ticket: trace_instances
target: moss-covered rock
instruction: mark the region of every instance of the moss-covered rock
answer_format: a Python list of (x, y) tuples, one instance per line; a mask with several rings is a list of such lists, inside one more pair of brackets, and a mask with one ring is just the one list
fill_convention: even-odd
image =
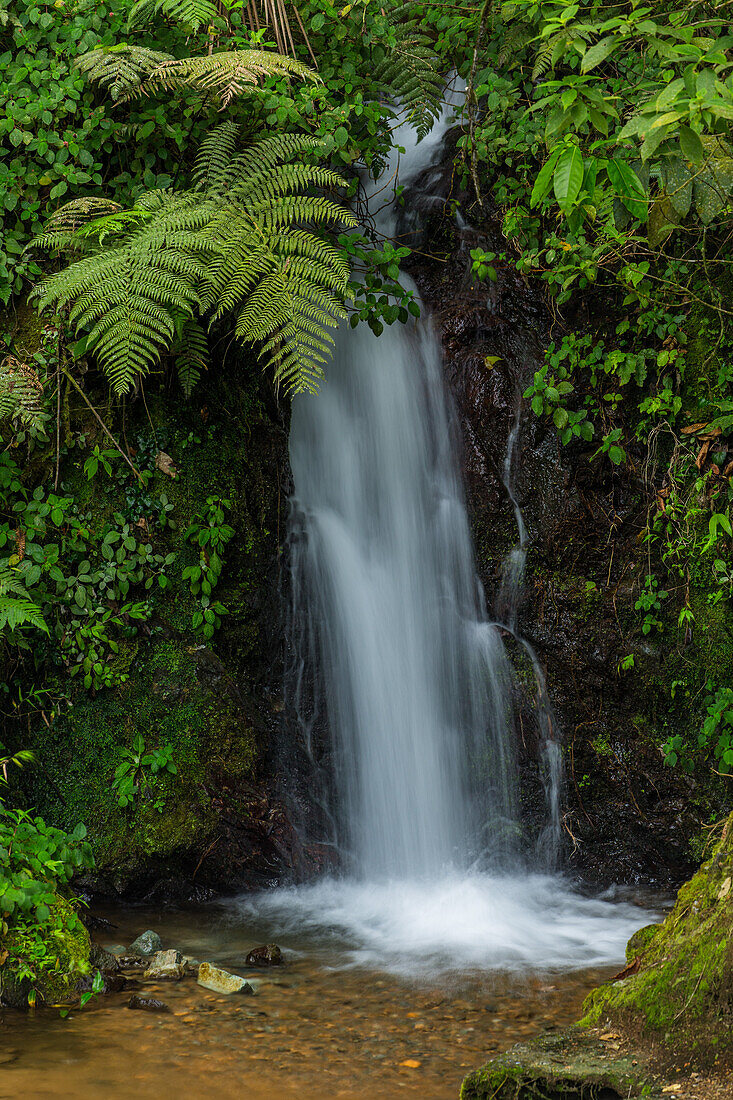
[(0, 936), (0, 971), (0, 1001), (14, 1007), (23, 1008), (31, 1004), (59, 1004), (73, 1000), (79, 979), (89, 971), (90, 938), (73, 905), (69, 900), (57, 895), (55, 902), (51, 905), (49, 918), (41, 924), (29, 921), (12, 926), (5, 936)]
[(635, 1055), (620, 1052), (598, 1037), (575, 1027), (560, 1035), (544, 1036), (530, 1042), (519, 1044), (466, 1077), (461, 1087), (460, 1100), (626, 1100), (642, 1096), (650, 1100), (661, 1095), (661, 1089), (653, 1082), (648, 1066)]
[(609, 1018), (648, 1032), (679, 1056), (682, 1051), (699, 1063), (729, 1062), (733, 1053), (733, 866), (733, 815), (729, 817), (711, 859), (680, 889), (674, 909), (658, 927), (643, 929), (631, 939), (627, 955), (629, 964), (626, 978), (600, 986), (586, 999), (582, 1024), (589, 1026)]

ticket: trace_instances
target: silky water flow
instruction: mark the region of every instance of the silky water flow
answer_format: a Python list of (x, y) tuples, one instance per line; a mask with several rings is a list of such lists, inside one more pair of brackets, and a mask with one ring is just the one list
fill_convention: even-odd
[[(323, 715), (332, 739), (335, 805), (329, 810), (343, 870), (307, 884), (267, 892), (238, 902), (241, 910), (323, 946), (332, 944), (340, 961), (426, 974), (465, 969), (548, 969), (600, 965), (623, 957), (623, 944), (640, 923), (638, 907), (578, 895), (561, 877), (521, 858), (516, 843), (516, 769), (511, 722), (511, 669), (498, 628), (488, 618), (476, 572), (458, 465), (454, 418), (442, 378), (440, 346), (423, 305), (420, 322), (387, 326), (378, 338), (364, 325), (342, 327), (325, 382), (316, 396), (300, 395), (293, 401), (290, 454), (294, 483), (291, 538), (297, 685), (303, 685), (307, 663), (318, 663)], [(429, 136), (418, 144), (408, 125), (396, 132), (393, 159), (377, 183), (370, 182), (370, 215), (387, 238), (396, 234), (394, 182), (427, 181), (454, 113), (449, 105)], [(518, 506), (519, 541), (506, 592), (514, 630), (526, 535)], [(519, 426), (517, 419), (507, 458), (507, 479)], [(302, 733), (307, 751), (311, 734), (305, 718)]]

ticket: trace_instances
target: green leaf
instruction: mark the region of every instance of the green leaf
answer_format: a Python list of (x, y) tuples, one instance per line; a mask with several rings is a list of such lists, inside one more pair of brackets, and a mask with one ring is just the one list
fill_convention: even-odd
[(530, 200), (530, 207), (534, 208), (542, 202), (547, 195), (552, 184), (553, 173), (562, 149), (556, 149), (550, 156), (537, 175), (531, 195)]
[(580, 192), (584, 175), (583, 158), (579, 148), (575, 144), (565, 148), (559, 157), (553, 178), (553, 186), (555, 195), (560, 206), (567, 212), (575, 203)]
[(622, 204), (639, 222), (645, 222), (648, 215), (648, 207), (646, 193), (637, 175), (627, 162), (618, 158), (606, 162), (609, 180)]
[(701, 164), (704, 154), (704, 150), (702, 142), (698, 134), (686, 125), (680, 125), (679, 130), (680, 147), (684, 156), (695, 165)]
[(591, 47), (584, 53), (581, 64), (581, 72), (585, 73), (589, 72), (612, 54), (620, 45), (622, 41), (621, 36), (614, 34), (610, 34)]

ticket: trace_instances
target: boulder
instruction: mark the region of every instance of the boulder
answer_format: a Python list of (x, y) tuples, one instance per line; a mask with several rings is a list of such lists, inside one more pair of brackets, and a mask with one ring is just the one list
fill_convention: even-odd
[(143, 977), (147, 980), (179, 980), (186, 975), (186, 963), (182, 954), (174, 949), (155, 952), (150, 961)]
[(253, 994), (254, 990), (247, 980), (204, 961), (199, 967), (198, 976), (198, 984), (217, 993), (230, 995), (236, 993)]
[(162, 950), (162, 942), (160, 936), (152, 930), (147, 930), (140, 934), (130, 946), (128, 954), (132, 955), (151, 956)]
[(591, 1027), (609, 1020), (645, 1033), (697, 1064), (733, 1062), (733, 949), (729, 935), (733, 924), (733, 814), (727, 820), (711, 859), (680, 889), (674, 909), (660, 925), (644, 927), (631, 938), (627, 947), (627, 965), (612, 981), (593, 991), (585, 1001), (582, 1023)]
[(281, 949), (275, 944), (267, 944), (255, 948), (248, 953), (245, 962), (246, 966), (253, 967), (265, 967), (277, 965), (282, 965), (283, 961)]

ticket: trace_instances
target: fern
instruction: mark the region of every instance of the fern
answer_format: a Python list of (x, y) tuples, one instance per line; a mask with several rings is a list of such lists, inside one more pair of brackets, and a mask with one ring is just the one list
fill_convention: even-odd
[(42, 416), (41, 400), (42, 386), (37, 374), (33, 369), (13, 356), (7, 356), (0, 364), (0, 421), (18, 421), (26, 427), (32, 427), (40, 423)]
[(163, 63), (172, 60), (171, 55), (132, 45), (120, 44), (114, 46), (97, 48), (81, 55), (77, 60), (77, 66), (91, 82), (98, 84), (110, 92), (112, 99), (116, 101), (130, 95)]
[(0, 563), (0, 631), (13, 631), (24, 626), (33, 626), (48, 634), (48, 629), (40, 609), (31, 599), (25, 587), (18, 578), (8, 559)]
[(388, 14), (395, 40), (384, 59), (376, 68), (374, 76), (406, 109), (408, 118), (420, 138), (426, 135), (441, 112), (444, 81), (439, 71), (438, 60), (428, 36), (424, 34), (410, 4), (401, 4)]
[(181, 334), (172, 349), (177, 376), (186, 397), (190, 396), (202, 372), (209, 367), (209, 349), (206, 333), (197, 320), (189, 320), (184, 323)]
[(255, 50), (240, 50), (162, 62), (133, 93), (149, 94), (162, 89), (168, 92), (179, 92), (185, 90), (193, 90), (218, 99), (222, 108), (226, 107), (232, 100), (258, 87), (261, 78), (272, 76), (296, 76), (306, 80), (319, 80), (316, 74), (305, 64), (281, 54)]
[(350, 270), (339, 252), (313, 230), (344, 224), (356, 225), (355, 217), (342, 206), (313, 190), (344, 186), (344, 181), (329, 169), (303, 162), (320, 147), (316, 138), (279, 134), (256, 143), (234, 156), (235, 129), (226, 121), (206, 140), (197, 159), (193, 187), (187, 191), (153, 191), (142, 194), (132, 210), (114, 212), (84, 223), (69, 234), (68, 217), (60, 212), (34, 244), (42, 248), (83, 253), (65, 269), (46, 278), (34, 292), (40, 309), (66, 310), (78, 334), (86, 333), (86, 351), (94, 354), (118, 395), (130, 389), (160, 358), (176, 346), (183, 387), (192, 385), (206, 361), (206, 350), (194, 322), (205, 317), (211, 322), (232, 315), (237, 337), (260, 346), (260, 356), (288, 392), (315, 391), (334, 340), (329, 330), (341, 319)]
[(171, 19), (191, 26), (194, 31), (211, 23), (219, 13), (219, 5), (211, 0), (137, 0), (130, 10), (129, 23), (131, 27), (143, 21), (156, 14), (162, 14)]

